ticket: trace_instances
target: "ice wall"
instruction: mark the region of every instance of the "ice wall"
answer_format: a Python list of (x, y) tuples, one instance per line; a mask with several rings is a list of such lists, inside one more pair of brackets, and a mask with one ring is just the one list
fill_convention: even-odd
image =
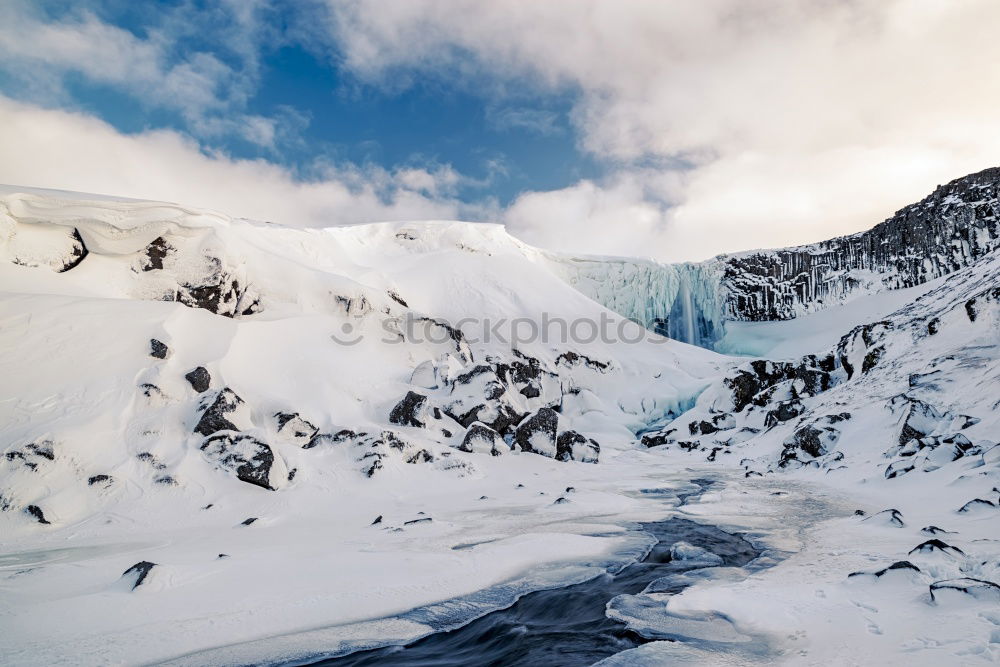
[(722, 280), (724, 273), (719, 263), (694, 264), (690, 263), (668, 265), (644, 260), (621, 258), (594, 258), (551, 255), (548, 260), (556, 273), (579, 291), (611, 310), (665, 336), (710, 349), (724, 334), (725, 301)]

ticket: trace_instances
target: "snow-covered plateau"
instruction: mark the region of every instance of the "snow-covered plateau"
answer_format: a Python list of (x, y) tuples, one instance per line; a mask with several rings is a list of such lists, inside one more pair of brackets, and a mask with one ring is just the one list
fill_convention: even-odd
[[(585, 656), (560, 651), (545, 664), (657, 665), (668, 664), (994, 664), (1000, 649), (1000, 169), (953, 181), (865, 233), (799, 248), (745, 253), (682, 266), (625, 258), (568, 256), (527, 246), (497, 225), (440, 221), (297, 229), (172, 204), (12, 187), (0, 188), (0, 658), (2, 664), (305, 664), (347, 656), (358, 664), (407, 664), (407, 648), (366, 658), (361, 652), (440, 636), (537, 592), (592, 582), (615, 592), (603, 603), (613, 647)], [(641, 526), (691, 526), (693, 521), (753, 546), (742, 561), (705, 540), (656, 538)], [(623, 568), (655, 556), (657, 577), (632, 588), (613, 585)], [(527, 622), (511, 632), (504, 664), (540, 664), (517, 652), (518, 641), (542, 630)], [(488, 664), (443, 642), (438, 664)], [(579, 621), (567, 605), (566, 628)]]

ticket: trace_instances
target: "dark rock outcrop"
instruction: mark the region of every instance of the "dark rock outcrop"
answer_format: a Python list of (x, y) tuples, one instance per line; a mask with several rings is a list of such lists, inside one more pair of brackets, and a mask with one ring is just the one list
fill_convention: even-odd
[(514, 434), (514, 440), (521, 451), (552, 457), (556, 456), (556, 437), (558, 426), (558, 413), (550, 408), (542, 408), (523, 420), (517, 427)]
[(826, 455), (839, 438), (839, 430), (830, 426), (822, 426), (818, 424), (808, 424), (797, 429), (790, 438), (785, 441), (778, 467), (786, 467), (793, 462), (806, 463)]
[(948, 544), (936, 538), (933, 538), (918, 545), (909, 551), (907, 555), (912, 555), (916, 553), (923, 554), (929, 554), (939, 552), (954, 556), (963, 556), (966, 554), (961, 549)]
[(790, 399), (790, 400), (778, 402), (775, 408), (767, 412), (765, 419), (765, 426), (770, 428), (780, 423), (788, 421), (802, 414), (806, 410), (799, 399)]
[(876, 578), (880, 578), (891, 572), (899, 572), (897, 571), (921, 573), (921, 569), (908, 561), (897, 561), (889, 566), (880, 570), (873, 572), (853, 572), (848, 575), (849, 577), (868, 576), (872, 576)]
[(899, 432), (897, 437), (898, 443), (902, 445), (913, 439), (918, 439), (934, 431), (943, 419), (945, 415), (929, 404), (923, 401), (902, 394), (890, 399), (888, 406), (891, 411), (899, 416)]
[(200, 366), (185, 374), (185, 378), (196, 392), (203, 393), (209, 389), (211, 380), (210, 374), (204, 367)]
[(930, 584), (929, 591), (932, 601), (938, 601), (947, 594), (951, 593), (968, 596), (977, 600), (992, 602), (1000, 602), (1000, 585), (990, 581), (972, 578), (960, 578), (940, 581)]
[(54, 443), (50, 440), (41, 440), (36, 442), (30, 443), (25, 445), (21, 448), (12, 450), (5, 453), (4, 458), (8, 461), (13, 463), (15, 462), (32, 471), (38, 470), (41, 465), (55, 460), (55, 454)]
[(593, 370), (604, 372), (610, 369), (611, 363), (593, 359), (583, 354), (571, 351), (568, 351), (561, 354), (557, 357), (556, 364), (571, 367), (582, 365)]
[[(939, 436), (926, 436), (910, 439), (905, 444), (891, 448), (886, 455), (900, 457), (888, 465), (884, 474), (887, 479), (892, 479), (918, 469), (928, 473), (942, 466), (965, 457), (982, 454), (982, 449), (974, 445), (967, 437), (960, 433)], [(914, 428), (903, 423), (903, 431)]]
[(965, 503), (962, 507), (956, 511), (960, 513), (970, 513), (977, 510), (993, 510), (997, 509), (997, 504), (990, 500), (976, 498)]
[(253, 314), (261, 310), (260, 297), (247, 287), (242, 285), (237, 277), (227, 269), (220, 258), (210, 256), (205, 258), (211, 268), (206, 273), (200, 280), (182, 283), (178, 285), (173, 299), (189, 307), (203, 309), (216, 314), (228, 317)]
[(902, 513), (898, 509), (892, 508), (888, 508), (864, 519), (866, 522), (870, 521), (874, 523), (892, 526), (898, 528), (905, 527)]
[(157, 564), (149, 561), (140, 561), (127, 569), (122, 575), (122, 579), (131, 582), (130, 590), (134, 590), (143, 584), (149, 574)]
[(160, 359), (166, 359), (170, 351), (167, 345), (157, 339), (150, 339), (150, 356)]
[(569, 430), (561, 432), (557, 438), (555, 458), (560, 461), (577, 461), (587, 463), (597, 463), (600, 451), (600, 446), (595, 440), (588, 438), (573, 430)]
[(164, 260), (169, 255), (174, 253), (175, 249), (162, 237), (157, 237), (144, 249), (140, 263), (141, 269), (145, 272), (157, 270), (162, 270), (164, 267)]
[(498, 456), (510, 449), (497, 431), (479, 422), (474, 422), (468, 428), (459, 449), (465, 452), (488, 453), (494, 456)]
[(811, 355), (802, 358), (799, 363), (756, 360), (742, 366), (735, 375), (725, 378), (722, 383), (731, 391), (734, 412), (740, 412), (750, 405), (763, 407), (775, 400), (778, 389), (783, 388), (789, 399), (794, 399), (816, 395), (830, 388), (834, 383), (830, 373), (835, 367), (832, 357), (820, 358)]
[(811, 310), (816, 310), (853, 292), (913, 287), (967, 266), (1000, 245), (1000, 168), (993, 168), (958, 179), (938, 188), (924, 200), (900, 210), (892, 217), (865, 232), (799, 247), (726, 256), (717, 259), (724, 265), (725, 314), (732, 319), (751, 321), (785, 320)]
[(48, 525), (51, 523), (46, 518), (42, 509), (37, 505), (32, 504), (25, 507), (24, 511), (35, 519), (40, 524)]
[(301, 447), (308, 449), (317, 446), (319, 442), (313, 442), (319, 433), (319, 429), (311, 423), (303, 418), (297, 413), (289, 413), (279, 412), (274, 415), (277, 425), (277, 433), (286, 440)]
[(245, 404), (243, 400), (229, 388), (224, 388), (218, 394), (213, 402), (206, 408), (194, 429), (194, 431), (203, 435), (209, 436), (217, 432), (226, 430), (235, 431), (241, 430), (228, 418)]
[(391, 411), (389, 419), (390, 423), (407, 426), (423, 427), (427, 420), (426, 412), (427, 410), (427, 396), (409, 390), (405, 397), (397, 403)]
[(274, 453), (268, 445), (248, 435), (222, 433), (208, 438), (201, 444), (201, 449), (207, 457), (221, 467), (234, 473), (238, 480), (274, 491), (274, 482), (271, 478), (272, 468), (275, 462)]
[(89, 253), (78, 230), (74, 229), (72, 234), (73, 244), (70, 254), (66, 259), (62, 267), (56, 270), (60, 273), (66, 272), (76, 267), (86, 258)]

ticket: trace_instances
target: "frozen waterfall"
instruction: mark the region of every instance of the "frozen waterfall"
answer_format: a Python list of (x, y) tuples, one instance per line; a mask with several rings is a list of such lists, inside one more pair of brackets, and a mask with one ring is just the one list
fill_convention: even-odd
[(674, 339), (711, 349), (724, 336), (724, 296), (722, 290), (723, 267), (716, 262), (698, 264), (688, 263), (667, 265), (645, 260), (618, 258), (595, 258), (551, 255), (547, 258), (555, 272), (576, 289), (609, 309), (633, 320), (651, 330)]

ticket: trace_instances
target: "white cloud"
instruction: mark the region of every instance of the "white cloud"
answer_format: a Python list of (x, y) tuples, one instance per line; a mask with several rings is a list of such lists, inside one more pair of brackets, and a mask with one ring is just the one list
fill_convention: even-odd
[[(329, 3), (334, 22), (324, 37), (340, 63), (366, 82), (398, 88), (420, 75), (467, 88), (487, 98), (490, 124), (545, 132), (555, 119), (530, 107), (532, 95), (570, 95), (580, 147), (606, 164), (610, 174), (553, 191), (523, 193), (505, 211), (489, 200), (462, 206), (456, 193), (491, 183), (469, 179), (447, 165), (397, 168), (335, 164), (322, 166), (308, 183), (273, 163), (230, 159), (171, 131), (124, 135), (92, 118), (0, 100), (0, 181), (172, 200), (303, 225), (424, 217), (496, 218), (528, 242), (571, 251), (652, 256), (665, 260), (700, 259), (719, 252), (808, 242), (868, 227), (947, 180), (1000, 162), (1000, 78), (995, 75), (1000, 45), (992, 33), (1000, 18), (1000, 4), (990, 0), (810, 0), (663, 2), (528, 3), (517, 0), (409, 0), (405, 2)], [(267, 1), (226, 0), (210, 10), (219, 29), (219, 52), (186, 52), (175, 44), (200, 26), (184, 20), (185, 3), (141, 37), (79, 11), (55, 22), (40, 19), (28, 3), (12, 0), (0, 8), (0, 67), (22, 81), (27, 99), (58, 98), (67, 71), (116, 87), (154, 106), (178, 109), (198, 139), (234, 133), (261, 145), (287, 144), (309, 119), (291, 108), (265, 119), (242, 112), (257, 83), (262, 44), (280, 41), (266, 21)], [(503, 174), (506, 165), (498, 161), (490, 174)], [(320, 20), (298, 21), (316, 31)]]
[[(201, 137), (231, 134), (268, 148), (274, 148), (275, 120), (245, 113), (245, 104), (258, 83), (258, 47), (250, 44), (260, 30), (255, 17), (261, 3), (225, 3), (220, 20), (230, 25), (226, 30), (213, 31), (215, 47), (237, 54), (232, 65), (225, 62), (216, 54), (205, 51), (175, 53), (178, 42), (192, 29), (207, 29), (193, 8), (183, 6), (161, 15), (164, 26), (149, 28), (145, 37), (106, 23), (85, 9), (51, 21), (22, 0), (10, 0), (0, 8), (0, 70), (24, 85), (25, 98), (55, 103), (67, 101), (71, 97), (64, 88), (67, 75), (76, 73), (92, 83), (114, 87), (147, 108), (167, 109), (179, 113), (193, 133)], [(176, 20), (178, 11), (186, 15), (184, 23)]]
[[(936, 184), (1000, 162), (1000, 80), (995, 71), (1000, 55), (994, 28), (1000, 23), (1000, 4), (992, 0), (883, 0), (879, 2), (828, 0), (621, 2), (528, 3), (517, 0), (413, 0), (403, 3), (332, 3), (333, 29), (343, 62), (368, 82), (390, 82), (413, 75), (450, 77), (495, 97), (516, 84), (549, 93), (578, 92), (573, 118), (583, 147), (616, 170), (605, 184), (583, 182), (555, 193), (527, 193), (510, 208), (511, 228), (533, 241), (568, 242), (595, 252), (628, 250), (646, 255), (651, 247), (665, 259), (700, 258), (720, 251), (812, 241), (865, 228), (929, 192)], [(668, 185), (645, 165), (665, 160), (686, 160), (691, 170)]]
[(465, 214), (483, 215), (482, 211), (464, 206), (447, 195), (456, 175), (448, 169), (418, 173), (414, 170), (392, 171), (352, 166), (328, 166), (319, 180), (301, 182), (285, 169), (264, 160), (235, 160), (221, 154), (205, 154), (193, 140), (171, 131), (156, 131), (133, 135), (122, 134), (106, 123), (85, 115), (41, 108), (0, 97), (0, 183), (60, 189), (169, 201), (219, 210), (232, 215), (273, 221), (295, 226), (330, 226), (380, 220), (413, 219), (453, 219)]

